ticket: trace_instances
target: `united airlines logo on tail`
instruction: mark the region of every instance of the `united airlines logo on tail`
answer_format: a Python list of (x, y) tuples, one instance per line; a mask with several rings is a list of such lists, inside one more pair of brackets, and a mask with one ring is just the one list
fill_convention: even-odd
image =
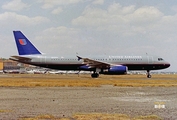
[(19, 39), (19, 43), (22, 45), (26, 45), (27, 43), (25, 39)]

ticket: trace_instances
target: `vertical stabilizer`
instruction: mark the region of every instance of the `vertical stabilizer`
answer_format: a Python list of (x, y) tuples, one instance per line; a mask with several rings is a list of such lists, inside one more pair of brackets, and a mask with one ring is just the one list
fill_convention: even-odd
[(18, 51), (19, 55), (30, 55), (37, 54), (41, 54), (36, 48), (25, 36), (21, 31), (13, 31), (14, 36), (15, 38), (16, 44)]

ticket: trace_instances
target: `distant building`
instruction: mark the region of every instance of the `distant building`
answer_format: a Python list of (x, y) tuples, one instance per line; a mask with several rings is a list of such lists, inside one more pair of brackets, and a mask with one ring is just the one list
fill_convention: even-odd
[(22, 67), (27, 67), (30, 65), (24, 64), (22, 64), (15, 61), (10, 60), (2, 58), (0, 60), (0, 70), (16, 70), (21, 68)]
[(0, 61), (0, 70), (3, 70), (3, 66), (4, 66), (2, 61), (1, 63)]

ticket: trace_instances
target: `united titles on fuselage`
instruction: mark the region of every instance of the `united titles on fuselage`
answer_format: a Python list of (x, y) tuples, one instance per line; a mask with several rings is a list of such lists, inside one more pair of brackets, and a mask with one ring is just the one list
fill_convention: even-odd
[(136, 59), (141, 58), (143, 57), (141, 56), (109, 56), (109, 58), (115, 58), (113, 59), (118, 58), (116, 59), (121, 58), (138, 58)]

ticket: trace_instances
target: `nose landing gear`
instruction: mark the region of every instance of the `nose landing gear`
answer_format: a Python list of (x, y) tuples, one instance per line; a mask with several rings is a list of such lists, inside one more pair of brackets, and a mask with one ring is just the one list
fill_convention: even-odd
[(147, 70), (147, 78), (151, 78), (152, 77), (150, 73), (150, 70)]

